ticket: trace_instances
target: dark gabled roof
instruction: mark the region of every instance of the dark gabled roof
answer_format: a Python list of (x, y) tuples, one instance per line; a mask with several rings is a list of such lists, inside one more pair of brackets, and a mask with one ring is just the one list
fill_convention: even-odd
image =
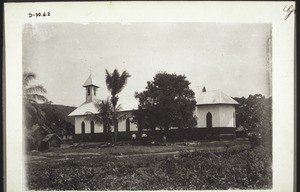
[(49, 134), (47, 135), (46, 136), (42, 141), (47, 142), (53, 137), (55, 137), (59, 139), (61, 142), (62, 140), (58, 135), (54, 134)]

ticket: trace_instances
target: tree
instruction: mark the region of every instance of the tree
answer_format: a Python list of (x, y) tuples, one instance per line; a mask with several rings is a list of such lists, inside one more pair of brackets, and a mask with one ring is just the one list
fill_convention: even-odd
[(116, 69), (112, 72), (114, 73), (109, 73), (107, 69), (106, 72), (106, 83), (107, 87), (111, 94), (111, 98), (110, 100), (112, 104), (113, 108), (113, 113), (112, 120), (114, 128), (113, 144), (115, 144), (117, 140), (118, 126), (117, 109), (117, 105), (119, 98), (117, 94), (121, 92), (125, 86), (127, 82), (127, 80), (130, 76), (128, 72), (127, 71), (123, 71), (121, 75), (117, 69)]
[(180, 129), (194, 127), (196, 124), (196, 118), (193, 114), (195, 109), (196, 103), (194, 96), (194, 92), (189, 88), (190, 83), (184, 75), (169, 74), (165, 72), (161, 72), (156, 74), (152, 82), (147, 82), (146, 90), (140, 93), (136, 93), (135, 96), (139, 101), (138, 110), (133, 113), (134, 117), (133, 119), (138, 125), (140, 130), (143, 129), (148, 129), (155, 130), (156, 126), (164, 130), (168, 131), (170, 127), (177, 127)]
[[(254, 94), (256, 95), (251, 95), (247, 98), (241, 97), (243, 98), (234, 98), (239, 104), (237, 108), (236, 107), (237, 126), (243, 126), (252, 138), (259, 140), (265, 145), (271, 146), (272, 140), (272, 97), (267, 98), (260, 94)], [(255, 143), (256, 146), (259, 143)]]
[(32, 149), (36, 147), (36, 140), (33, 136), (32, 130), (31, 129), (34, 124), (43, 124), (45, 121), (45, 114), (40, 108), (38, 104), (40, 102), (46, 102), (47, 98), (42, 94), (46, 94), (46, 89), (41, 85), (30, 85), (30, 82), (36, 78), (35, 74), (31, 72), (24, 72), (23, 75), (23, 105), (24, 109), (23, 114), (24, 114), (23, 119), (23, 124), (25, 127), (24, 131), (24, 135), (26, 140), (27, 149)]
[(40, 108), (38, 104), (40, 102), (48, 102), (47, 98), (43, 95), (47, 92), (45, 88), (41, 85), (29, 85), (32, 80), (36, 79), (36, 75), (34, 73), (30, 72), (24, 72), (23, 77), (23, 102), (25, 110), (24, 111), (25, 118), (22, 118), (26, 121), (24, 123), (27, 128), (31, 128), (33, 124), (41, 124), (43, 123), (45, 119), (45, 115), (44, 113)]

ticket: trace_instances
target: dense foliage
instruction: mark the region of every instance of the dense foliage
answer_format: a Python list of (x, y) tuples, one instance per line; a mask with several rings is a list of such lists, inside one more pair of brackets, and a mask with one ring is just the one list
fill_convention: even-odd
[(74, 119), (71, 119), (67, 117), (68, 114), (72, 112), (75, 108), (75, 107), (64, 106), (60, 105), (54, 105), (50, 103), (48, 103), (40, 105), (41, 110), (44, 112), (45, 116), (45, 120), (43, 124), (50, 128), (52, 132), (61, 136), (64, 135), (73, 135), (74, 133), (74, 125), (70, 122), (74, 122)]
[(38, 139), (33, 128), (34, 125), (44, 126), (48, 127), (51, 133), (55, 133), (61, 136), (64, 135), (70, 135), (74, 133), (74, 126), (71, 121), (67, 116), (71, 111), (75, 109), (74, 107), (70, 107), (59, 105), (54, 105), (47, 99), (45, 95), (47, 92), (45, 88), (41, 85), (32, 85), (31, 81), (36, 79), (36, 75), (31, 72), (24, 72), (23, 77), (23, 93), (24, 115), (23, 121), (24, 129), (23, 129), (26, 142), (27, 149), (37, 149), (38, 145)]
[(266, 98), (260, 94), (254, 94), (256, 95), (251, 95), (247, 98), (241, 97), (243, 98), (234, 98), (239, 104), (236, 109), (236, 119), (237, 127), (243, 126), (249, 134), (250, 137), (256, 145), (262, 144), (271, 147), (272, 141), (272, 97)]
[(194, 93), (189, 87), (190, 83), (184, 75), (169, 74), (165, 72), (161, 72), (156, 74), (152, 82), (148, 80), (146, 90), (140, 93), (136, 93), (135, 96), (139, 101), (138, 110), (134, 112), (134, 120), (138, 125), (139, 129), (149, 129), (153, 130), (157, 127), (167, 131), (170, 127), (186, 128), (190, 128), (196, 126), (196, 117), (192, 114), (195, 109), (196, 102), (194, 98)]
[(175, 190), (182, 190), (193, 189), (202, 190), (225, 189), (266, 189), (272, 187), (272, 157), (269, 151), (262, 147), (258, 147), (242, 151), (230, 151), (219, 153), (201, 152), (187, 153), (183, 153), (178, 156), (170, 156), (166, 158), (158, 159), (152, 157), (120, 159), (104, 157), (100, 159), (83, 159), (61, 162), (45, 162), (28, 166), (27, 175), (28, 189), (33, 190)]

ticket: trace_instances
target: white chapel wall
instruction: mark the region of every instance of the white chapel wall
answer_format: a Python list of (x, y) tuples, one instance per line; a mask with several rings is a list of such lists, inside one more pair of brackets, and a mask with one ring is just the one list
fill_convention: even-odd
[(235, 106), (231, 105), (199, 105), (201, 106), (197, 106), (195, 112), (194, 112), (198, 119), (197, 120), (197, 127), (202, 128), (206, 128), (206, 116), (209, 111), (212, 115), (212, 127), (235, 127), (236, 123), (236, 118), (234, 118), (235, 112)]
[[(91, 133), (91, 121), (84, 119), (87, 117), (83, 116), (78, 116), (76, 117), (75, 118), (75, 134), (81, 134), (81, 123), (84, 122), (85, 122), (85, 133)], [(103, 126), (97, 123), (95, 123), (94, 126), (94, 133), (103, 133)]]
[[(121, 132), (125, 132), (126, 130), (126, 118), (125, 120), (118, 122), (118, 131)], [(130, 131), (138, 131), (137, 125), (131, 122), (130, 123)], [(130, 122), (132, 119), (133, 118), (130, 118)]]
[(198, 105), (200, 106), (196, 106), (196, 111), (195, 109), (194, 113), (197, 117), (197, 127), (200, 128), (206, 128), (206, 116), (209, 111), (212, 115), (212, 127), (220, 127), (219, 107), (218, 105)]
[(235, 118), (232, 116), (235, 115), (235, 107), (232, 105), (221, 105), (219, 109), (220, 115), (220, 127), (235, 127)]

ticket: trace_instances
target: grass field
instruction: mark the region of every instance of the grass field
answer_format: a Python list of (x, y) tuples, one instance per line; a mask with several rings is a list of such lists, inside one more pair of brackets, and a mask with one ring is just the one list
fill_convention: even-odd
[(249, 142), (245, 141), (215, 141), (217, 142), (174, 143), (161, 146), (145, 146), (120, 144), (114, 147), (101, 148), (101, 143), (87, 143), (76, 146), (68, 145), (62, 147), (62, 148), (50, 150), (44, 153), (36, 152), (27, 155), (26, 168), (27, 186), (29, 190), (160, 190), (164, 189), (168, 190), (175, 189), (225, 189), (234, 188), (247, 189), (270, 188), (272, 184), (271, 154), (264, 148), (258, 148), (252, 149)]

